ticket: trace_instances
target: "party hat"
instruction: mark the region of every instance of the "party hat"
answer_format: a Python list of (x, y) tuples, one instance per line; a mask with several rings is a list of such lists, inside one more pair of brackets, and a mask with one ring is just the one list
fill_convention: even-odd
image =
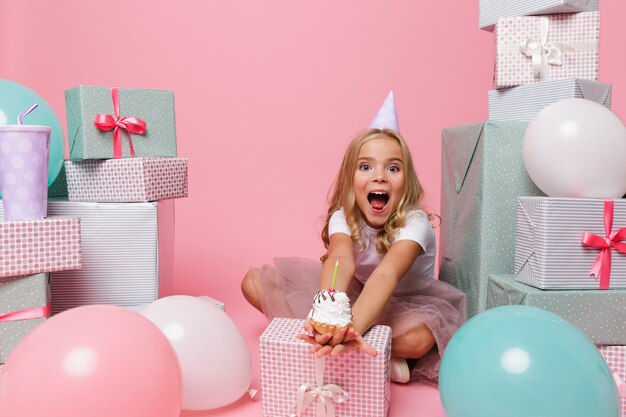
[(371, 123), (370, 122), (369, 128), (381, 129), (390, 129), (400, 133), (398, 120), (396, 110), (393, 91), (390, 91), (387, 96)]

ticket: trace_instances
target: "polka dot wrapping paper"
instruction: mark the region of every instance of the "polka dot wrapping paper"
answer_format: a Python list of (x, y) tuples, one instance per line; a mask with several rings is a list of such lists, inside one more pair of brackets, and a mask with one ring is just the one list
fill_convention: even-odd
[[(600, 17), (599, 12), (559, 14), (540, 16), (508, 17), (498, 20), (494, 32), (496, 47), (494, 82), (496, 88), (503, 88), (545, 81), (569, 78), (578, 78), (597, 81), (598, 75), (598, 48)], [(546, 61), (544, 79), (539, 76), (533, 66), (534, 58), (529, 54), (523, 54), (519, 47), (528, 41), (535, 41), (537, 59)], [(542, 42), (541, 24), (546, 24), (547, 37), (546, 42)]]
[[(620, 345), (614, 346), (597, 346), (608, 365), (608, 366), (612, 373), (616, 374), (623, 383), (626, 383), (626, 346)], [(621, 388), (620, 411), (620, 417), (626, 417), (626, 398), (623, 396), (626, 395), (626, 388), (622, 386)], [(618, 391), (620, 388), (618, 384)]]
[(25, 220), (0, 222), (0, 277), (34, 274), (38, 273), (79, 269), (82, 261), (80, 219), (67, 217), (50, 217), (40, 220)]
[(67, 177), (68, 197), (69, 201), (86, 202), (147, 202), (175, 198), (187, 197), (188, 193), (187, 158), (176, 158), (138, 157), (136, 158), (127, 158), (100, 160), (76, 161), (65, 161), (65, 168)]
[(485, 310), (488, 274), (510, 274), (513, 270), (515, 251), (515, 204), (518, 196), (544, 195), (535, 185), (527, 174), (522, 157), (522, 145), (527, 123), (514, 121), (467, 125), (447, 128), (442, 130), (442, 178), (440, 248), (440, 268), (439, 279), (453, 285), (466, 293), (468, 313), (470, 317)]
[[(600, 237), (604, 241), (607, 236), (605, 229), (605, 204), (603, 199), (578, 198), (521, 197), (517, 201), (515, 260), (514, 271), (515, 280), (542, 289), (600, 289), (604, 277), (609, 279), (607, 288), (626, 288), (626, 254), (611, 247), (610, 268), (599, 269), (599, 280), (589, 273), (601, 253), (601, 248), (583, 245), (580, 240), (586, 232)], [(612, 233), (626, 226), (626, 200), (615, 199), (612, 214)]]
[[(50, 304), (49, 278), (47, 273), (15, 277), (4, 277), (0, 278), (0, 316), (23, 311), (30, 309), (40, 309)], [(10, 353), (14, 348), (31, 330), (45, 319), (44, 317), (22, 320), (10, 320), (6, 321), (0, 320), (0, 363), (4, 363)]]
[[(316, 382), (315, 367), (319, 364), (311, 353), (309, 344), (295, 337), (303, 331), (303, 320), (283, 318), (275, 318), (260, 337), (260, 361), (263, 404), (262, 405), (262, 417), (286, 417), (295, 412), (299, 389), (308, 384), (319, 387)], [(327, 357), (323, 363), (324, 369), (323, 385), (335, 384), (347, 393), (347, 399), (333, 402), (336, 417), (383, 417), (387, 414), (390, 398), (389, 366), (391, 343), (391, 329), (386, 326), (375, 326), (364, 335), (366, 341), (378, 351), (377, 357), (373, 358), (357, 350), (352, 350), (345, 354), (337, 357)], [(299, 416), (306, 417), (317, 417), (315, 398)]]
[[(173, 91), (126, 88), (119, 88), (119, 117), (139, 118), (146, 123), (145, 134), (130, 134), (136, 157), (177, 157), (174, 99)], [(65, 91), (70, 160), (99, 159), (114, 158), (113, 130), (99, 130), (94, 123), (97, 114), (114, 115), (111, 87), (87, 86), (79, 86)], [(122, 131), (122, 158), (131, 156), (128, 135)]]
[(546, 291), (515, 281), (513, 274), (489, 275), (487, 298), (487, 308), (491, 308), (506, 305), (525, 305), (540, 308), (551, 312), (572, 323), (584, 333), (594, 343), (604, 345), (626, 345), (626, 290), (612, 290), (608, 291), (596, 290), (554, 290)]

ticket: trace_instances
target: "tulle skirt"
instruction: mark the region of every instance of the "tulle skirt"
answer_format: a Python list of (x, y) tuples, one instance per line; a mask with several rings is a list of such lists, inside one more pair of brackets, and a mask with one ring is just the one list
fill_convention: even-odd
[[(403, 334), (423, 322), (433, 333), (437, 345), (430, 352), (415, 361), (411, 373), (411, 380), (426, 383), (437, 383), (440, 361), (447, 344), (454, 333), (466, 319), (466, 303), (465, 294), (448, 284), (431, 278), (420, 278), (416, 291), (394, 295), (376, 323), (391, 326), (393, 338)], [(255, 288), (260, 299), (264, 314), (270, 319), (277, 317), (305, 318), (309, 312), (314, 295), (318, 292), (322, 266), (319, 261), (292, 257), (294, 258), (274, 258), (274, 265), (267, 265), (251, 270), (260, 274), (260, 279), (255, 280)], [(353, 304), (363, 288), (363, 284), (354, 279), (348, 291), (348, 295)]]

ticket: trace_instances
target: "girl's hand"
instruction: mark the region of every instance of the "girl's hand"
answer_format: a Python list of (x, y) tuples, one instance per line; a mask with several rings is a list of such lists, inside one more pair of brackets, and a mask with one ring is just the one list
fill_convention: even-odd
[(320, 334), (316, 331), (307, 319), (304, 326), (306, 331), (310, 334), (301, 334), (297, 337), (313, 345), (311, 352), (315, 354), (317, 358), (328, 354), (335, 356), (342, 354), (353, 348), (359, 349), (373, 357), (377, 356), (377, 351), (365, 341), (356, 329), (352, 328), (346, 329), (342, 329), (334, 336), (330, 333)]

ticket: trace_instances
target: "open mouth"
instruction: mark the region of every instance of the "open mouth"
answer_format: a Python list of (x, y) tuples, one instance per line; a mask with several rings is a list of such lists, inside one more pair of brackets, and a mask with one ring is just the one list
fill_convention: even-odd
[(389, 200), (389, 197), (387, 193), (382, 191), (376, 191), (374, 192), (370, 192), (367, 197), (370, 205), (374, 211), (383, 211)]

